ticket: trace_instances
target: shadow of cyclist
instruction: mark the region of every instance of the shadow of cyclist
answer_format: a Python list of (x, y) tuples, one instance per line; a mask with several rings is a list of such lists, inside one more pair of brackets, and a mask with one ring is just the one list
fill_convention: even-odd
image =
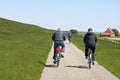
[(77, 66), (73, 66), (69, 65), (64, 67), (75, 68), (79, 68), (88, 69), (88, 67), (84, 65)]
[(40, 61), (39, 62), (39, 63), (46, 67), (51, 67), (49, 68), (56, 67), (55, 65), (51, 64), (45, 64), (44, 62)]

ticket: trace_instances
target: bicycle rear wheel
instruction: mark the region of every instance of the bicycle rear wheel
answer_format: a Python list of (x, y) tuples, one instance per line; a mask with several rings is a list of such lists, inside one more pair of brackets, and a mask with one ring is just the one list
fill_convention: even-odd
[(61, 57), (60, 53), (57, 53), (57, 60), (56, 58), (57, 62), (56, 60), (57, 68), (59, 66), (60, 62), (60, 55)]
[(91, 69), (91, 63), (92, 61), (91, 56), (92, 52), (90, 48), (88, 50), (88, 68)]
[(89, 69), (91, 69), (91, 54), (89, 54), (88, 59)]
[(60, 62), (58, 58), (56, 63), (57, 65), (58, 68)]
[(89, 62), (89, 69), (91, 69), (91, 62)]

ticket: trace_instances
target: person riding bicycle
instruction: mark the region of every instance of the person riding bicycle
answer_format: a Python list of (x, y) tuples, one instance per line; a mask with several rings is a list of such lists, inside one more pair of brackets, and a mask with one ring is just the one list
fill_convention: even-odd
[(72, 32), (68, 32), (68, 38), (70, 44), (71, 42), (72, 36)]
[(64, 57), (63, 53), (65, 52), (65, 46), (64, 42), (66, 39), (66, 37), (64, 31), (61, 31), (59, 27), (57, 31), (53, 33), (52, 38), (52, 39), (54, 42), (54, 53), (53, 57), (54, 61), (53, 62), (55, 65), (56, 61), (56, 49), (59, 45), (62, 46), (62, 51), (61, 55)]
[(88, 32), (86, 33), (84, 37), (85, 49), (85, 56), (87, 60), (88, 54), (88, 49), (90, 48), (91, 49), (93, 54), (92, 55), (92, 62), (93, 60), (92, 64), (94, 65), (95, 57), (95, 51), (96, 47), (97, 39), (96, 35), (92, 32), (92, 28), (88, 28)]

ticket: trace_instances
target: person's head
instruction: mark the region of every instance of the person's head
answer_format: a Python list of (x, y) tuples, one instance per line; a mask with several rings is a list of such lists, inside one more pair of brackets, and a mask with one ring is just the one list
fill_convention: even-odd
[(58, 28), (58, 31), (60, 31), (60, 28)]
[(92, 32), (92, 28), (88, 28), (88, 32)]

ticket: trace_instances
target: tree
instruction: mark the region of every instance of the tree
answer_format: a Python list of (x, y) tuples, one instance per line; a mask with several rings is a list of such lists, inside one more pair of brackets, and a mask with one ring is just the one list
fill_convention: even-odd
[(77, 30), (73, 29), (69, 30), (73, 33), (71, 34), (77, 34), (79, 32)]
[(112, 29), (112, 31), (116, 34), (114, 35), (118, 37), (119, 35), (119, 31), (116, 29)]

